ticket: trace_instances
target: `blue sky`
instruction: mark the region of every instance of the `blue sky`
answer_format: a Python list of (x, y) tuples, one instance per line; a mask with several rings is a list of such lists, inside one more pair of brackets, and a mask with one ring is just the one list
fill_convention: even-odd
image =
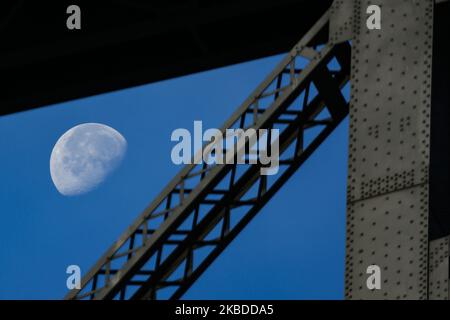
[[(66, 292), (66, 267), (74, 263), (86, 272), (104, 252), (181, 168), (171, 162), (170, 153), (174, 143), (169, 140), (172, 130), (179, 128), (193, 129), (193, 120), (202, 120), (204, 129), (220, 127), (231, 114), (275, 66), (281, 59), (281, 55), (238, 65), (166, 81), (51, 106), (0, 118), (0, 299), (62, 299)], [(348, 121), (346, 120), (292, 178), (193, 286), (185, 295), (184, 299), (342, 299), (344, 285), (345, 231), (345, 203), (346, 193)], [(55, 143), (62, 134), (74, 126), (85, 122), (96, 122), (108, 125), (119, 131), (128, 141), (128, 151), (119, 169), (96, 190), (84, 195), (73, 197), (62, 196), (53, 185), (49, 171), (50, 154)]]

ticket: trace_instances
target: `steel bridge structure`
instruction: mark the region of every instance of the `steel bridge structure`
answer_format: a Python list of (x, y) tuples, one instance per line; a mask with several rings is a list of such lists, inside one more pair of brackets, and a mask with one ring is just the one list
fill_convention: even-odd
[[(158, 299), (160, 290), (171, 289), (171, 299), (179, 299), (347, 116), (350, 120), (348, 175), (345, 295), (347, 299), (450, 299), (449, 285), (450, 211), (448, 199), (450, 180), (449, 48), (446, 44), (449, 30), (450, 5), (448, 1), (423, 0), (243, 1), (172, 1), (151, 5), (144, 1), (112, 1), (118, 8), (127, 7), (140, 23), (127, 25), (116, 33), (90, 22), (96, 34), (85, 33), (71, 39), (79, 44), (77, 51), (65, 44), (51, 56), (47, 54), (56, 40), (68, 36), (62, 33), (49, 40), (48, 46), (32, 50), (15, 47), (18, 51), (6, 50), (0, 66), (0, 81), (7, 90), (0, 94), (1, 115), (62, 101), (164, 79), (286, 51), (291, 47), (285, 57), (225, 122), (221, 129), (277, 129), (280, 158), (278, 172), (272, 176), (263, 175), (260, 163), (236, 164), (191, 164), (183, 168), (84, 276), (80, 289), (70, 290), (65, 299)], [(381, 7), (381, 29), (369, 29), (366, 23), (370, 4)], [(368, 266), (380, 267), (382, 281), (380, 290), (366, 286)], [(24, 2), (10, 7), (0, 30), (14, 27), (15, 16), (28, 5)], [(241, 151), (247, 160), (252, 157), (252, 141), (248, 140), (233, 155), (234, 160)], [(61, 67), (70, 59), (75, 70), (70, 79), (62, 75)], [(53, 77), (40, 81), (38, 74), (46, 69)], [(271, 151), (273, 140), (269, 135), (262, 141)], [(82, 74), (92, 67), (88, 82)], [(351, 86), (350, 98), (343, 92)], [(155, 44), (150, 51), (148, 39)], [(22, 89), (15, 85), (24, 80)], [(124, 54), (123, 63), (116, 58)]]

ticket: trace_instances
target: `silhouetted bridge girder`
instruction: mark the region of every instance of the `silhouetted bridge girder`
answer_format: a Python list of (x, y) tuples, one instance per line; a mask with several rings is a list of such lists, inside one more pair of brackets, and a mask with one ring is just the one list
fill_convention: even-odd
[[(184, 75), (280, 53), (287, 52), (306, 32), (329, 7), (331, 0), (193, 0), (146, 1), (142, 0), (51, 1), (47, 0), (39, 1), (6, 0), (0, 3), (0, 97), (0, 115), (8, 114), (47, 105)], [(66, 25), (66, 8), (71, 4), (81, 5), (82, 30), (67, 30)]]
[[(188, 164), (166, 187), (163, 191), (112, 246), (82, 280), (82, 289), (69, 291), (66, 299), (157, 299), (159, 290), (170, 288), (170, 299), (179, 299), (227, 246), (332, 132), (348, 114), (348, 101), (343, 93), (350, 79), (350, 44), (346, 42), (335, 44), (326, 41), (321, 45), (317, 45), (324, 34), (328, 35), (329, 15), (327, 11), (283, 60), (236, 111), (222, 128), (222, 133), (228, 128), (279, 129), (280, 166), (277, 174), (271, 176), (261, 175), (261, 164)], [(247, 140), (245, 148), (246, 159), (250, 158), (251, 142)]]

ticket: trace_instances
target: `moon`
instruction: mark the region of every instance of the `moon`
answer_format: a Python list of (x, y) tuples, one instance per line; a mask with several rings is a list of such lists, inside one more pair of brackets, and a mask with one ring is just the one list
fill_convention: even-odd
[(122, 161), (125, 155), (127, 147), (127, 143), (124, 137), (116, 130), (106, 125), (97, 123), (84, 123), (71, 128), (60, 137), (53, 148), (50, 158), (50, 174), (53, 182), (57, 190), (64, 196), (72, 196), (84, 194), (91, 191), (99, 186), (119, 165)]

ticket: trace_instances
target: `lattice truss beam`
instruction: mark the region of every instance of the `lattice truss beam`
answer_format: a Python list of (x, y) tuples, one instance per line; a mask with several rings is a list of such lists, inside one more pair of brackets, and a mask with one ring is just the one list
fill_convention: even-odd
[[(328, 43), (319, 45), (316, 40), (328, 31), (330, 13), (326, 13), (250, 96), (223, 126), (222, 132), (229, 128), (279, 129), (279, 145), (280, 161), (277, 175), (261, 175), (261, 164), (195, 164), (184, 167), (162, 192), (87, 274), (82, 281), (82, 289), (69, 291), (66, 299), (135, 299), (180, 298), (229, 244), (348, 114), (348, 101), (342, 92), (348, 88), (350, 68), (350, 45), (347, 41), (339, 44)], [(251, 157), (251, 146), (247, 140), (245, 147), (246, 160)], [(272, 139), (266, 137), (269, 149)]]

